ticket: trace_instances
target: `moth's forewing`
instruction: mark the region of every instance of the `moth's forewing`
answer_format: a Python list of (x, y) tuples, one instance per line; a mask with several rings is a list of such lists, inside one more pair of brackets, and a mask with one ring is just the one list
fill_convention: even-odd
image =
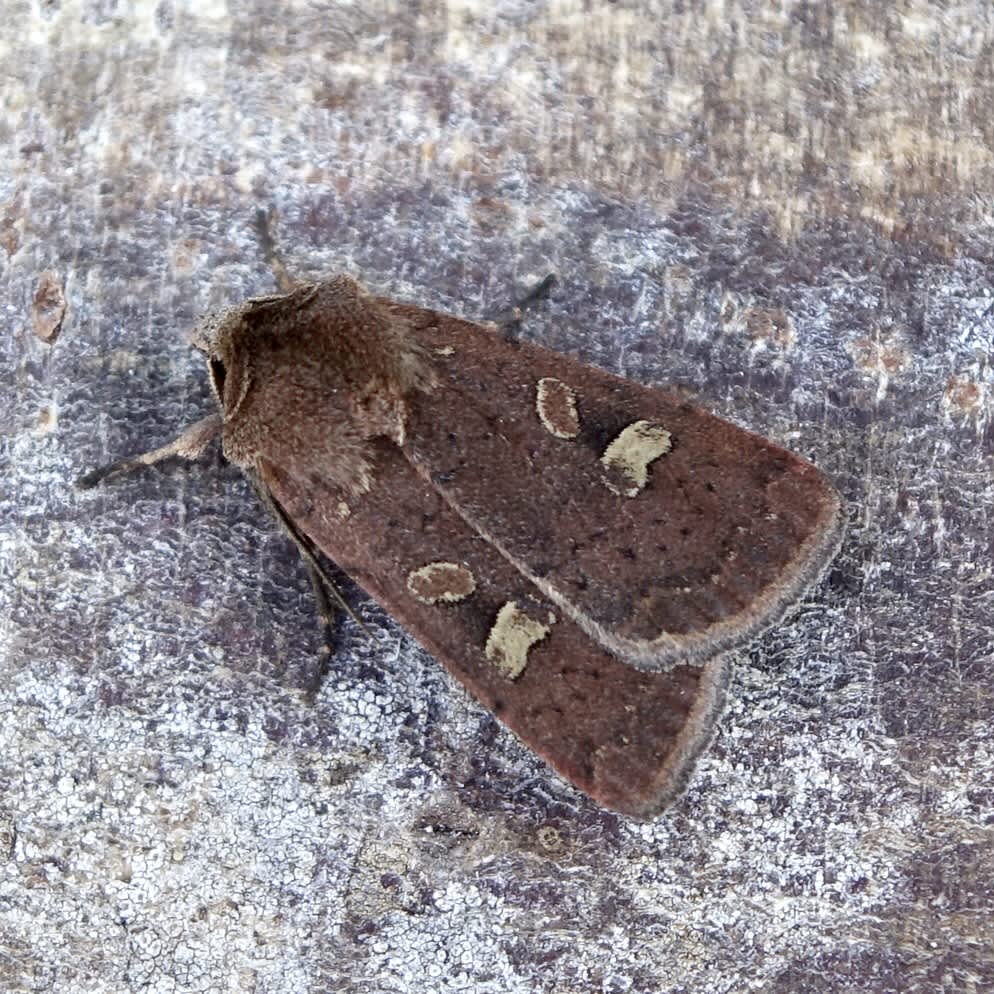
[[(490, 328), (420, 309), (383, 302), (408, 321), (417, 340), (435, 357), (439, 383), (435, 390), (412, 398), (404, 449), (411, 461), (473, 529), (493, 543), (556, 604), (606, 647), (644, 669), (659, 670), (691, 660), (701, 661), (743, 642), (777, 620), (824, 568), (837, 549), (840, 525), (839, 496), (815, 467), (780, 447), (707, 412), (672, 393), (635, 384), (535, 345), (507, 340)], [(619, 465), (610, 455), (630, 441), (635, 466)]]
[(302, 530), (403, 625), (524, 742), (566, 778), (599, 803), (633, 817), (647, 817), (665, 806), (681, 789), (699, 752), (707, 743), (722, 702), (727, 676), (726, 663), (716, 658), (704, 666), (677, 666), (665, 673), (640, 672), (604, 650), (543, 596), (529, 581), (446, 505), (436, 488), (418, 476), (397, 447), (384, 440), (373, 444), (373, 485), (367, 493), (346, 500), (336, 488), (323, 487), (317, 475), (304, 487), (266, 460), (260, 466), (265, 484)]
[(194, 457), (220, 428), (226, 457), (260, 478), (285, 513), (292, 536), (301, 531), (363, 586), (522, 740), (594, 800), (628, 815), (647, 816), (661, 809), (681, 788), (716, 722), (729, 672), (721, 653), (775, 620), (824, 566), (839, 541), (839, 499), (814, 466), (669, 394), (614, 377), (542, 348), (503, 339), (494, 329), (370, 296), (350, 277), (340, 276), (278, 296), (258, 298), (202, 322), (192, 340), (206, 355), (223, 418), (206, 418), (165, 447), (88, 475), (88, 483), (174, 455)]

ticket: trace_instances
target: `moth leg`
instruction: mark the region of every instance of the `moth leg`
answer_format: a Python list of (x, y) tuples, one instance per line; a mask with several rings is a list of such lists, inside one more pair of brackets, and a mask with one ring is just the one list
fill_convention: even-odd
[(556, 280), (555, 274), (550, 273), (508, 308), (489, 320), (496, 324), (501, 332), (508, 336), (515, 334), (519, 329), (526, 310), (536, 302), (547, 297)]
[(364, 634), (371, 638), (370, 632), (349, 605), (334, 582), (327, 574), (321, 565), (311, 542), (299, 529), (258, 476), (254, 473), (249, 475), (261, 500), (294, 544), (303, 561), (313, 588), (317, 609), (321, 620), (324, 638), (321, 663), (313, 681), (307, 690), (308, 697), (313, 698), (324, 679), (335, 644), (334, 629), (338, 610), (343, 611), (353, 620)]
[(265, 260), (270, 267), (275, 277), (278, 287), (282, 293), (289, 293), (299, 285), (299, 281), (295, 280), (290, 274), (276, 245), (271, 226), (276, 216), (276, 210), (271, 207), (267, 212), (260, 208), (255, 213), (254, 224)]
[[(310, 580), (318, 612), (322, 620), (323, 636), (323, 644), (320, 650), (319, 663), (305, 689), (306, 698), (313, 701), (325, 679), (334, 649), (334, 634), (333, 625), (336, 619), (336, 610), (328, 596), (329, 581), (324, 572), (302, 553), (302, 557)], [(332, 586), (332, 590), (338, 595), (337, 590)]]
[(107, 479), (126, 474), (174, 457), (195, 460), (201, 456), (211, 441), (221, 431), (222, 419), (219, 413), (205, 417), (187, 428), (176, 439), (164, 446), (139, 455), (118, 460), (81, 476), (75, 483), (81, 489), (88, 489)]

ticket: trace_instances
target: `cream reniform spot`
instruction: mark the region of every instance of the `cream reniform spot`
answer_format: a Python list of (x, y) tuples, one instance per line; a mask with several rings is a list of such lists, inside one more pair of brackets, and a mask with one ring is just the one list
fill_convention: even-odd
[(648, 467), (653, 461), (669, 451), (672, 447), (671, 434), (663, 428), (648, 421), (640, 420), (628, 425), (607, 447), (600, 460), (611, 475), (605, 477), (604, 482), (612, 492), (629, 497), (635, 497), (644, 489), (648, 481)]
[(523, 672), (528, 663), (528, 654), (533, 645), (547, 637), (557, 617), (550, 612), (547, 616), (547, 625), (530, 617), (521, 610), (515, 602), (509, 601), (502, 606), (492, 627), (485, 646), (485, 656), (505, 678), (514, 680)]
[(465, 567), (451, 562), (438, 561), (429, 563), (408, 573), (407, 585), (412, 594), (425, 604), (448, 603), (456, 603), (471, 595), (476, 589), (475, 579), (471, 571)]

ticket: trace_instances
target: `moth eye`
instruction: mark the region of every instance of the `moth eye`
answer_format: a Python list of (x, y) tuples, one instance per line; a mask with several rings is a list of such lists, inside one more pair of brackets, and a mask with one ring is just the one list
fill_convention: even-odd
[(219, 399), (223, 398), (224, 387), (226, 376), (226, 371), (223, 361), (211, 356), (208, 360), (209, 371), (214, 389)]

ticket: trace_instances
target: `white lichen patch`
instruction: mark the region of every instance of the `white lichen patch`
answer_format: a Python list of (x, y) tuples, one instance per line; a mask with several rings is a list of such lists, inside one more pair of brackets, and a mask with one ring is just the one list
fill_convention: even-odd
[(526, 668), (531, 647), (548, 636), (556, 619), (554, 614), (548, 612), (546, 624), (525, 614), (514, 601), (509, 601), (502, 606), (492, 627), (485, 646), (485, 657), (508, 679), (515, 680)]
[(471, 571), (464, 566), (450, 562), (439, 561), (429, 563), (410, 572), (407, 579), (408, 589), (421, 601), (426, 604), (449, 603), (456, 603), (470, 596), (476, 589), (475, 579)]
[(555, 437), (568, 440), (576, 437), (579, 431), (579, 419), (575, 392), (565, 383), (558, 379), (546, 377), (539, 380), (537, 384), (536, 403), (536, 411), (544, 427)]
[(648, 468), (652, 462), (672, 449), (672, 436), (668, 431), (647, 421), (639, 420), (626, 427), (610, 444), (601, 457), (601, 462), (607, 470), (604, 482), (612, 492), (629, 497), (635, 497), (644, 489), (648, 481)]

